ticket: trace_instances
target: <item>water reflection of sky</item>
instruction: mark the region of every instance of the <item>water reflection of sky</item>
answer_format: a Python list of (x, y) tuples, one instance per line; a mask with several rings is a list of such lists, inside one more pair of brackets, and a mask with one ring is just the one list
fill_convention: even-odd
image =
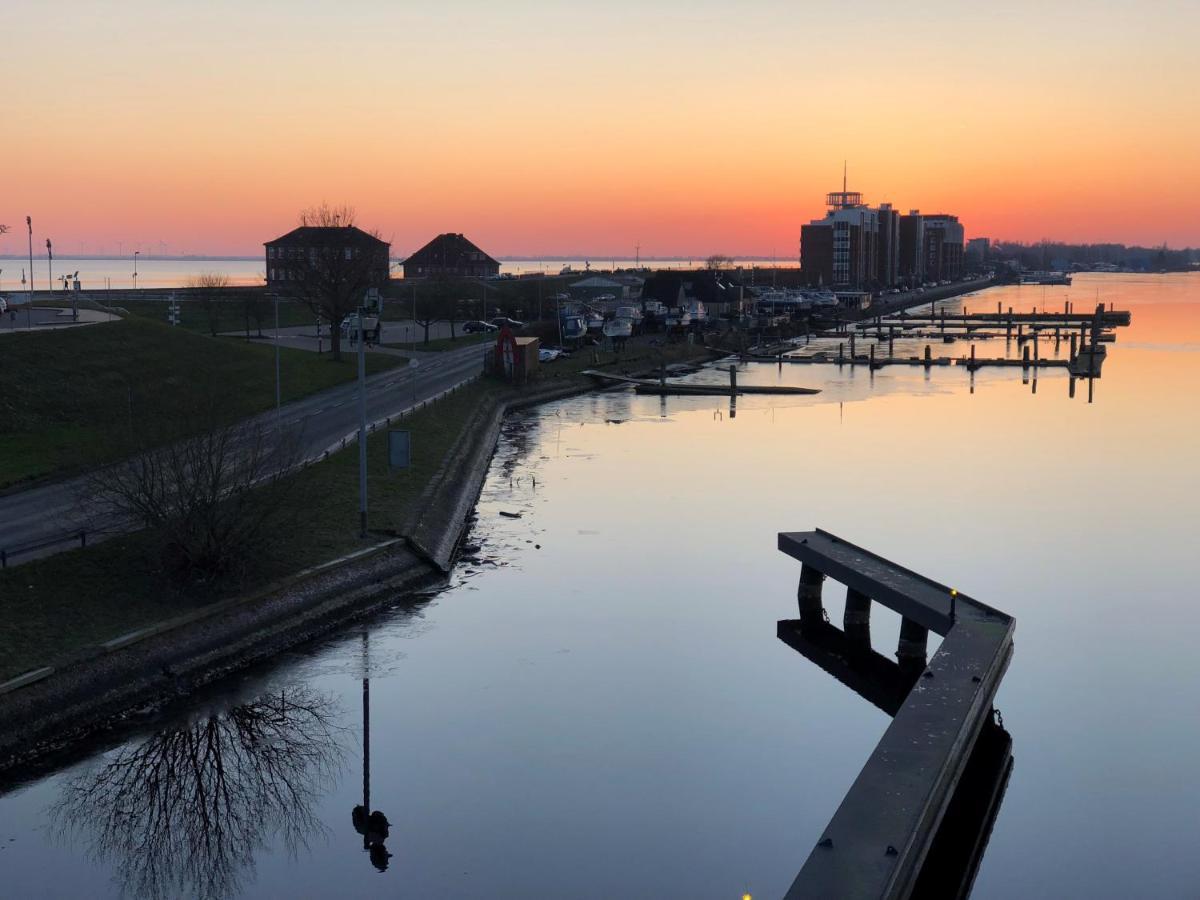
[[(782, 894), (886, 725), (888, 719), (775, 639), (775, 620), (794, 615), (798, 566), (775, 550), (776, 532), (821, 526), (1016, 615), (1016, 653), (997, 700), (1014, 739), (1015, 768), (974, 896), (1187, 896), (1200, 878), (1192, 846), (1200, 810), (1200, 732), (1194, 721), (1198, 669), (1190, 557), (1196, 549), (1198, 423), (1200, 312), (1200, 276), (1078, 278), (1069, 290), (1079, 309), (1099, 296), (1134, 311), (1134, 326), (1117, 334), (1091, 406), (1084, 390), (1069, 399), (1065, 372), (1043, 372), (1035, 395), (1018, 370), (981, 370), (972, 395), (965, 371), (752, 366), (741, 378), (823, 386), (814, 398), (742, 397), (732, 418), (727, 400), (591, 394), (510, 419), (479, 507), (478, 554), (459, 568), (454, 586), (417, 612), (394, 609), (373, 624), (366, 658), (359, 632), (292, 654), (271, 671), (241, 678), (237, 696), (300, 688), (336, 698), (340, 724), (360, 734), (361, 674), (371, 671), (371, 797), (392, 823), (388, 872), (372, 869), (350, 820), (362, 788), (357, 745), (311, 803), (322, 828), (302, 851), (268, 835), (240, 883), (249, 896), (318, 896), (369, 890), (420, 896), (720, 897)], [(121, 872), (110, 857), (88, 855), (88, 842), (55, 843), (48, 814), (79, 770), (42, 780), (0, 799), (0, 867), (12, 896), (116, 895)], [(1040, 302), (1041, 289), (1005, 288), (988, 295), (1019, 308)], [(898, 623), (877, 611), (873, 637), (883, 653), (893, 647)]]

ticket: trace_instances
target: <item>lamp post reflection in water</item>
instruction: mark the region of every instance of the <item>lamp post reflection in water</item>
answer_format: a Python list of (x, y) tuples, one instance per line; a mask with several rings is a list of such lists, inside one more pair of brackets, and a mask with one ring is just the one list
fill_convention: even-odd
[(362, 690), (363, 720), (362, 748), (363, 754), (363, 803), (352, 810), (352, 822), (356, 831), (363, 837), (363, 849), (368, 852), (371, 864), (381, 872), (387, 870), (391, 854), (384, 845), (389, 835), (390, 823), (381, 811), (371, 811), (370, 794), (370, 691), (369, 634), (365, 631), (362, 636), (362, 655), (363, 667)]

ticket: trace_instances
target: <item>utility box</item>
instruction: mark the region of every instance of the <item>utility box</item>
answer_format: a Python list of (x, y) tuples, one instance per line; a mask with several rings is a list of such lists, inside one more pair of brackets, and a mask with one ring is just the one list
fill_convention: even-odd
[(513, 384), (525, 384), (535, 375), (539, 367), (540, 338), (534, 337), (515, 337), (506, 325), (501, 330), (497, 338), (495, 354), (495, 372)]

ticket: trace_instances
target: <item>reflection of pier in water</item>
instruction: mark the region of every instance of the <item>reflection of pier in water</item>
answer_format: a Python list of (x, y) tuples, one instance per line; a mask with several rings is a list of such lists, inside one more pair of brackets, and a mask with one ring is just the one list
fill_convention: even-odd
[[(993, 718), (992, 701), (1011, 655), (1014, 620), (1005, 614), (826, 533), (817, 531), (779, 534), (779, 549), (803, 562), (798, 595), (801, 618), (778, 622), (779, 638), (894, 718), (788, 892), (788, 897), (964, 897), (969, 893), (1012, 768), (1011, 737)], [(895, 661), (872, 649), (870, 635), (871, 602), (884, 603), (903, 617)], [(847, 585), (843, 630), (829, 623), (822, 599), (822, 585), (827, 575)], [(926, 660), (927, 634), (932, 629), (944, 639), (931, 660)]]

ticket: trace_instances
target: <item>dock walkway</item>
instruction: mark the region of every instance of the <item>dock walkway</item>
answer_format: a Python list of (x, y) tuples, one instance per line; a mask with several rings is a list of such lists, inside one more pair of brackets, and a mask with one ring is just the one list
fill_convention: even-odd
[[(1015, 620), (1009, 615), (823, 531), (779, 533), (778, 548), (802, 563), (798, 595), (800, 619), (779, 621), (777, 636), (797, 649), (805, 641), (830, 629), (822, 600), (822, 585), (827, 576), (847, 586), (844, 639), (870, 655), (869, 617), (871, 602), (881, 603), (902, 616), (897, 665), (910, 673), (911, 690), (867, 695), (895, 716), (835, 813), (788, 892), (786, 898), (905, 898), (913, 896), (948, 809), (957, 798), (955, 789), (966, 775), (978, 741), (992, 719), (992, 702), (1012, 654)], [(928, 631), (943, 635), (942, 643), (927, 664), (925, 658)], [(878, 670), (890, 661), (876, 653), (870, 668)], [(825, 668), (841, 665), (829, 659)]]
[(654, 380), (641, 379), (601, 372), (594, 370), (586, 370), (582, 373), (603, 383), (614, 384), (627, 384), (633, 386), (638, 394), (693, 396), (732, 396), (748, 394), (795, 395), (810, 395), (820, 393), (820, 389), (792, 386), (770, 385), (737, 385), (735, 375), (731, 373), (730, 384), (704, 384), (669, 382), (664, 379)]

